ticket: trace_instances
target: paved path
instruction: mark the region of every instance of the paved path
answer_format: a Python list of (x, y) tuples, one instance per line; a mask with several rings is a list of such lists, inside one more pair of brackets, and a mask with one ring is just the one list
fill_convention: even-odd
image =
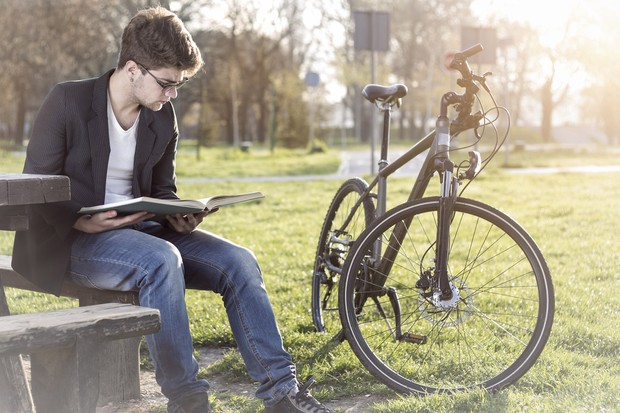
[[(178, 178), (178, 182), (187, 183), (216, 182), (238, 181), (243, 182), (288, 182), (318, 180), (343, 180), (352, 177), (370, 175), (371, 157), (369, 151), (341, 151), (341, 164), (337, 172), (333, 174), (317, 175), (285, 176), (234, 177), (222, 178), (192, 177)], [(588, 166), (556, 167), (524, 168), (508, 168), (503, 171), (515, 174), (530, 174), (534, 175), (560, 173), (595, 173), (620, 172), (620, 165), (600, 166)], [(418, 157), (393, 174), (395, 176), (417, 176), (423, 161), (423, 157)], [(393, 151), (388, 160), (393, 161), (405, 151)], [(375, 157), (376, 162), (379, 158), (378, 153)]]
[[(226, 182), (230, 181), (247, 182), (281, 182), (319, 180), (342, 180), (357, 176), (368, 176), (371, 172), (371, 157), (369, 151), (344, 151), (340, 153), (341, 163), (337, 172), (333, 174), (317, 175), (283, 176), (234, 177), (220, 178), (198, 177), (179, 177), (178, 181), (184, 183), (217, 182)], [(417, 176), (423, 162), (423, 158), (421, 157), (413, 160), (392, 175), (394, 176)], [(390, 154), (389, 161), (397, 159), (404, 151), (395, 151)], [(375, 162), (379, 161), (379, 153), (375, 157)], [(377, 165), (374, 172), (378, 171)]]
[(506, 168), (504, 171), (515, 174), (543, 174), (566, 173), (599, 173), (616, 172), (620, 171), (620, 165), (604, 165), (600, 166), (591, 165), (587, 166), (557, 167), (522, 168)]

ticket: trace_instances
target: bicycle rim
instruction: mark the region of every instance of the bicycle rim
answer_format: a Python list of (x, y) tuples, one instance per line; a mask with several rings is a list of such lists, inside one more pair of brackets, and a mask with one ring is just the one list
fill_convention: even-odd
[[(440, 391), (456, 391), (474, 387), (498, 390), (516, 381), (532, 366), (540, 354), (550, 334), (554, 310), (554, 296), (551, 278), (542, 254), (528, 233), (508, 216), (489, 206), (472, 200), (458, 199), (450, 230), (448, 270), (453, 296), (452, 300), (442, 300), (420, 273), (432, 274), (437, 223), (438, 198), (429, 198), (401, 205), (378, 220), (358, 238), (358, 244), (349, 252), (340, 286), (341, 319), (351, 347), (364, 366), (375, 376), (393, 389), (404, 392), (425, 394)], [(385, 251), (394, 226), (404, 221), (410, 224), (396, 254), (384, 284), (379, 286), (371, 280), (378, 280), (368, 253), (377, 239), (381, 239)], [(391, 300), (386, 292), (394, 289)], [(362, 292), (377, 294), (373, 297)]]
[(366, 197), (347, 223), (348, 218), (354, 207), (368, 186), (366, 182), (358, 177), (345, 181), (336, 193), (327, 212), (320, 235), (315, 260), (312, 283), (312, 310), (313, 322), (317, 331), (338, 332), (341, 328), (338, 310), (338, 285), (344, 262), (351, 246), (357, 237), (366, 227), (374, 217), (374, 205), (370, 197)]

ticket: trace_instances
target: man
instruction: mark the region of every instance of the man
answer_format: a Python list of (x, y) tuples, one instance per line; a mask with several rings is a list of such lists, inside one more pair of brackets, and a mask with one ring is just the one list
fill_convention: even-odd
[(234, 336), (249, 373), (259, 384), (256, 395), (264, 401), (267, 412), (330, 412), (303, 388), (298, 387), (291, 357), (285, 350), (255, 257), (250, 251), (197, 228), (206, 214), (168, 216), (164, 222), (152, 221), (153, 215), (143, 212), (121, 217), (114, 210), (89, 216), (77, 216), (79, 208), (143, 196), (176, 199), (175, 160), (178, 131), (175, 113), (170, 101), (177, 96), (177, 90), (203, 66), (199, 49), (179, 18), (164, 8), (158, 7), (139, 11), (124, 29), (117, 68), (98, 78), (62, 83), (53, 88), (43, 103), (33, 127), (24, 169), (26, 173), (67, 175), (71, 178), (72, 200), (32, 209), (30, 230), (16, 235), (13, 258), (14, 269), (50, 292), (59, 294), (65, 276), (80, 284), (95, 288), (138, 291), (141, 305), (159, 309), (161, 317), (161, 331), (146, 338), (155, 367), (156, 379), (168, 401), (168, 412), (210, 412), (207, 381), (197, 378), (198, 365), (192, 354), (193, 350), (184, 298), (185, 287), (212, 291), (222, 295)]

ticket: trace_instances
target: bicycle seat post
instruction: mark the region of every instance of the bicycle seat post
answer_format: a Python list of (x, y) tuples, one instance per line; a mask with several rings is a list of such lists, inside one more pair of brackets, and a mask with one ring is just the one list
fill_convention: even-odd
[[(381, 173), (389, 164), (388, 159), (387, 161), (390, 133), (391, 110), (394, 105), (400, 105), (400, 99), (407, 94), (407, 87), (402, 84), (397, 84), (389, 86), (384, 86), (373, 84), (369, 84), (364, 87), (362, 94), (366, 99), (372, 103), (376, 104), (383, 113), (384, 121), (381, 148), (381, 158), (379, 162), (379, 173), (377, 177), (377, 200), (376, 217), (383, 215), (386, 211), (387, 176)], [(373, 138), (372, 156), (374, 157), (374, 141)], [(372, 173), (374, 174), (374, 158), (373, 159), (373, 169)]]
[(383, 169), (389, 165), (388, 154), (390, 135), (391, 117), (392, 103), (385, 103), (382, 105), (383, 117), (383, 128), (379, 166), (378, 191), (378, 195), (376, 213), (377, 217), (383, 215), (386, 211), (387, 185), (387, 177), (380, 174)]

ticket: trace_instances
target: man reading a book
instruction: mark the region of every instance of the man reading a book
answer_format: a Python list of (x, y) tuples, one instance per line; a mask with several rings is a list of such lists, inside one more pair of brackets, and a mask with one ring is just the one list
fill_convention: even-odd
[(141, 305), (159, 309), (161, 317), (161, 330), (146, 339), (155, 368), (157, 381), (168, 400), (168, 412), (209, 412), (208, 381), (197, 378), (198, 364), (194, 358), (184, 295), (185, 288), (215, 291), (222, 295), (234, 337), (251, 377), (259, 383), (256, 395), (263, 400), (267, 412), (329, 412), (296, 381), (295, 367), (284, 348), (256, 258), (251, 251), (197, 228), (206, 214), (175, 215), (159, 221), (145, 211), (122, 216), (114, 210), (86, 215), (77, 215), (80, 208), (145, 196), (163, 199), (176, 199), (175, 158), (178, 135), (177, 121), (171, 100), (177, 97), (178, 90), (203, 66), (201, 53), (179, 17), (163, 8), (157, 7), (139, 11), (124, 29), (117, 67), (97, 78), (62, 83), (55, 86), (43, 102), (33, 126), (24, 169), (24, 173), (68, 175), (71, 180), (72, 200), (31, 209), (30, 230), (16, 234), (12, 266), (25, 277), (50, 292), (59, 294), (66, 276), (76, 283), (94, 288), (138, 291)]

